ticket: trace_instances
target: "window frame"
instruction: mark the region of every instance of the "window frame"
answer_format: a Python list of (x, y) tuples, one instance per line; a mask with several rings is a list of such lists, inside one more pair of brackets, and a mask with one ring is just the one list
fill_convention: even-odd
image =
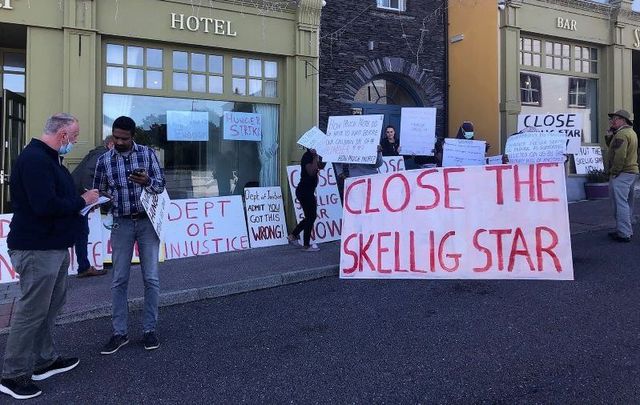
[[(569, 77), (568, 80), (568, 93), (567, 104), (568, 108), (577, 108), (584, 109), (588, 108), (587, 102), (588, 100), (588, 87), (587, 78)], [(585, 99), (584, 106), (578, 103), (580, 95), (584, 95)], [(574, 81), (578, 84), (577, 88), (575, 92), (572, 91), (572, 81)], [(572, 97), (575, 97), (577, 103), (572, 103)], [(581, 93), (580, 84), (581, 82), (583, 85), (583, 90)]]
[[(587, 61), (590, 63), (594, 63), (597, 71), (602, 61), (601, 57), (602, 53), (601, 48), (592, 44), (587, 44), (576, 42), (564, 41), (553, 38), (546, 38), (533, 35), (521, 35), (519, 43), (519, 56), (518, 58), (520, 70), (533, 71), (539, 73), (543, 73), (558, 74), (575, 77), (581, 77), (599, 79), (599, 73), (577, 71), (576, 66), (576, 61)], [(533, 54), (528, 50), (524, 51), (523, 42), (524, 39), (541, 41), (540, 58), (541, 56), (541, 66), (537, 66), (533, 64), (524, 64), (524, 53)], [(588, 48), (596, 51), (597, 55), (596, 59), (576, 59), (575, 54), (577, 47), (584, 48)], [(569, 46), (569, 70), (562, 70), (562, 59), (568, 58), (562, 56), (562, 46)], [(551, 69), (546, 67), (546, 62), (548, 57), (560, 59), (560, 68), (553, 68), (553, 61)], [(550, 42), (552, 49), (555, 44), (560, 45), (561, 50), (559, 54), (547, 54), (547, 47)]]
[(398, 7), (396, 8), (390, 6), (386, 6), (381, 3), (387, 1), (390, 5), (392, 0), (376, 0), (376, 5), (378, 9), (388, 10), (401, 12), (405, 12), (406, 10), (406, 1), (408, 0), (397, 0), (398, 2)]
[[(526, 106), (542, 107), (542, 100), (541, 77), (542, 76), (527, 72), (520, 72), (519, 82), (520, 94), (520, 104)], [(531, 88), (527, 89), (522, 86), (523, 74), (533, 78), (537, 79), (537, 88)], [(522, 94), (523, 91), (537, 92), (538, 96), (538, 102), (527, 102), (523, 101)]]

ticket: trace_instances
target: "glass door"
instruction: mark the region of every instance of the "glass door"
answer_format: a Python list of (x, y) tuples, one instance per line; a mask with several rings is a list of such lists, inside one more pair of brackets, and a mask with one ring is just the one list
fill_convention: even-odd
[(6, 213), (11, 212), (11, 200), (9, 190), (9, 181), (12, 168), (18, 155), (25, 145), (26, 139), (26, 101), (25, 97), (4, 89), (2, 100), (2, 113), (1, 117), (2, 137), (2, 149), (0, 171), (0, 213)]

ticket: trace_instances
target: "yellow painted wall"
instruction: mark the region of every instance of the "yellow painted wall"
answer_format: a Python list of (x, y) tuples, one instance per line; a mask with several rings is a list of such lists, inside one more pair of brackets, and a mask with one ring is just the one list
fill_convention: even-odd
[[(458, 0), (449, 2), (449, 99), (448, 106), (449, 136), (454, 136), (463, 121), (468, 120), (474, 123), (476, 139), (488, 141), (492, 146), (488, 153), (491, 155), (500, 153), (499, 104), (499, 76), (498, 9), (495, 1)], [(450, 39), (460, 34), (465, 37), (462, 41), (450, 43)]]

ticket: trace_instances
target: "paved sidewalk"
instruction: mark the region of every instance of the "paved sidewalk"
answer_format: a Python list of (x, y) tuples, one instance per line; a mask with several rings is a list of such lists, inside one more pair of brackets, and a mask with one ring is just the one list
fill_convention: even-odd
[[(161, 295), (161, 306), (165, 306), (268, 288), (337, 275), (339, 259), (339, 242), (321, 244), (320, 252), (306, 253), (295, 247), (289, 245), (173, 260), (160, 264)], [(67, 303), (57, 323), (67, 323), (111, 315), (110, 275), (80, 279), (70, 276)], [(569, 211), (572, 235), (614, 227), (609, 200), (570, 202)], [(18, 283), (0, 284), (0, 333), (7, 333), (15, 300), (20, 296)], [(133, 265), (129, 293), (131, 311), (142, 307), (143, 286), (138, 267)]]

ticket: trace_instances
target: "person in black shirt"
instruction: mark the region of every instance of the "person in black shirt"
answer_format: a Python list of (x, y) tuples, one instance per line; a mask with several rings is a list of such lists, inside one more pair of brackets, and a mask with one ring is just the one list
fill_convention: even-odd
[(382, 156), (399, 156), (399, 144), (398, 140), (396, 136), (396, 132), (394, 126), (388, 125), (385, 129), (385, 135), (381, 142), (382, 152)]
[(289, 243), (299, 246), (299, 235), (303, 231), (303, 251), (308, 252), (318, 251), (319, 249), (316, 244), (311, 245), (310, 241), (312, 229), (317, 216), (317, 203), (315, 195), (315, 191), (318, 184), (318, 172), (325, 167), (321, 157), (317, 154), (315, 149), (308, 149), (301, 158), (301, 178), (295, 193), (304, 213), (304, 219), (298, 223), (296, 227), (288, 237)]

